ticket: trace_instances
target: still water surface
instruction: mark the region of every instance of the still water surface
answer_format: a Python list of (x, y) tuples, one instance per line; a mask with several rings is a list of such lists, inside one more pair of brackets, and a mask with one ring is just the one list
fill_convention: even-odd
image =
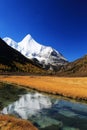
[(87, 130), (87, 104), (77, 102), (73, 102), (69, 100), (65, 100), (64, 98), (58, 98), (58, 96), (54, 96), (40, 93), (34, 91), (32, 92), (28, 92), (27, 94), (21, 95), (20, 96), (19, 100), (16, 101), (6, 107), (2, 110), (2, 113), (7, 114), (12, 114), (18, 117), (32, 121), (32, 122), (35, 126), (39, 128), (39, 130)]

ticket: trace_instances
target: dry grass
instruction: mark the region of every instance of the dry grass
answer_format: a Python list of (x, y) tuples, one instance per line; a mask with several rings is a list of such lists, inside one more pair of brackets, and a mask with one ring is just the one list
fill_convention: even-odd
[(41, 91), (50, 93), (54, 94), (58, 94), (69, 97), (81, 99), (86, 99), (87, 101), (87, 78), (70, 78), (58, 77), (42, 76), (0, 76), (0, 81), (12, 83), (14, 83), (20, 85), (24, 85), (22, 86), (28, 87)]
[(18, 119), (7, 115), (0, 115), (0, 130), (38, 130), (38, 129), (34, 127), (31, 123), (25, 120)]

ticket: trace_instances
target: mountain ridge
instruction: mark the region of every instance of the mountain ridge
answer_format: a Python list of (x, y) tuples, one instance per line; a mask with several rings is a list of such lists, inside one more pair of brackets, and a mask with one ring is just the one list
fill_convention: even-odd
[(39, 65), (32, 63), (34, 62), (30, 60), (24, 56), (19, 52), (8, 45), (0, 38), (0, 71), (4, 71), (7, 72), (5, 71), (9, 72), (7, 71), (12, 72), (14, 71), (19, 72), (23, 72), (34, 73), (38, 73), (42, 72), (42, 73), (44, 72)]
[(2, 39), (8, 44), (8, 45), (17, 50), (26, 57), (30, 59), (35, 60), (35, 58), (38, 62), (38, 63), (42, 64), (43, 68), (46, 68), (46, 66), (49, 66), (49, 68), (53, 68), (53, 66), (57, 67), (55, 66), (66, 64), (68, 62), (63, 56), (63, 55), (51, 47), (49, 46), (45, 46), (41, 44), (40, 44), (33, 39), (30, 34), (29, 34), (25, 36), (22, 41), (17, 43), (18, 42), (16, 42), (10, 38), (8, 37)]
[(66, 65), (64, 66), (60, 66), (60, 68), (58, 72), (57, 71), (57, 75), (64, 76), (68, 76), (79, 77), (77, 76), (82, 77), (86, 77), (87, 75), (87, 54), (83, 56), (84, 57), (79, 58), (76, 60), (72, 62), (70, 62)]
[[(72, 62), (68, 62), (67, 64), (59, 65), (55, 66), (57, 67), (51, 66), (55, 68), (51, 70), (53, 71), (48, 71), (51, 73), (49, 73), (44, 70), (42, 71), (41, 67), (42, 68), (43, 68), (42, 64), (40, 64), (38, 60), (34, 58), (35, 59), (30, 60), (23, 55), (19, 52), (11, 47), (2, 40), (0, 38), (0, 70), (3, 71), (3, 70), (5, 71), (12, 71), (12, 68), (15, 69), (13, 68), (18, 69), (14, 71), (25, 72), (29, 72), (33, 74), (37, 73), (38, 72), (40, 73), (38, 74), (43, 74), (43, 73), (47, 75), (47, 74), (51, 74), (57, 76), (71, 76), (75, 77), (79, 76), (80, 77), (85, 76), (86, 78), (87, 74), (87, 55), (84, 56)], [(49, 64), (47, 67), (45, 64), (46, 69), (49, 69)], [(56, 55), (55, 52), (53, 52), (54, 54), (52, 55)], [(12, 42), (14, 46), (15, 40), (14, 42), (14, 44), (13, 41)], [(11, 70), (9, 68), (10, 65)], [(17, 56), (20, 55), (22, 56)], [(8, 55), (9, 53), (9, 57)], [(4, 68), (3, 66), (4, 64)], [(18, 58), (19, 57), (21, 58)], [(43, 64), (44, 66), (44, 63)], [(39, 67), (41, 68), (38, 68)]]

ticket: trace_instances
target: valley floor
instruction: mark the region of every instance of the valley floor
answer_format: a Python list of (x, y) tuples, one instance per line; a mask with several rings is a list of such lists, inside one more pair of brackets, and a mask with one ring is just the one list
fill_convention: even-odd
[(5, 82), (15, 84), (21, 85), (25, 87), (35, 89), (42, 92), (46, 92), (48, 93), (61, 95), (66, 97), (70, 97), (70, 98), (82, 100), (83, 98), (83, 100), (87, 100), (87, 77), (72, 78), (70, 77), (71, 78), (62, 77), (40, 76), (12, 76), (4, 75), (0, 75), (0, 82)]

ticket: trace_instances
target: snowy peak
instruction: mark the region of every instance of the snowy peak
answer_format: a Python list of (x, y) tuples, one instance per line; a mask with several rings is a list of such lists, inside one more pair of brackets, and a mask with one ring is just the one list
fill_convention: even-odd
[(24, 42), (28, 42), (29, 43), (31, 39), (32, 41), (32, 38), (30, 34), (29, 34), (27, 35), (26, 35), (22, 41), (22, 42), (26, 43)]
[(22, 55), (23, 53), (26, 57), (31, 58), (31, 55), (36, 54), (38, 54), (40, 52), (42, 45), (41, 45), (34, 40), (31, 36), (31, 35), (28, 34), (22, 41), (18, 43), (18, 50), (22, 52)]
[(7, 44), (15, 49), (17, 47), (17, 43), (15, 41), (8, 37), (6, 37), (2, 39), (7, 43)]
[[(18, 44), (22, 46), (24, 45), (25, 48), (26, 44), (27, 45), (31, 46), (29, 47), (34, 46), (39, 46), (37, 47), (42, 46), (34, 40), (30, 34), (29, 34), (25, 36), (22, 41), (18, 43)], [(23, 45), (22, 45), (22, 44), (23, 44)]]
[(56, 50), (51, 47), (42, 45), (37, 42), (32, 38), (30, 34), (29, 34), (25, 36), (22, 41), (17, 43), (13, 40), (12, 39), (7, 37), (3, 39), (7, 44), (17, 50), (21, 53), (26, 57), (33, 60), (35, 59), (39, 62), (38, 63), (42, 64), (43, 67), (46, 68), (44, 67), (49, 66), (50, 69), (50, 66), (55, 66), (62, 65), (67, 63), (67, 61), (63, 56), (63, 55)]

